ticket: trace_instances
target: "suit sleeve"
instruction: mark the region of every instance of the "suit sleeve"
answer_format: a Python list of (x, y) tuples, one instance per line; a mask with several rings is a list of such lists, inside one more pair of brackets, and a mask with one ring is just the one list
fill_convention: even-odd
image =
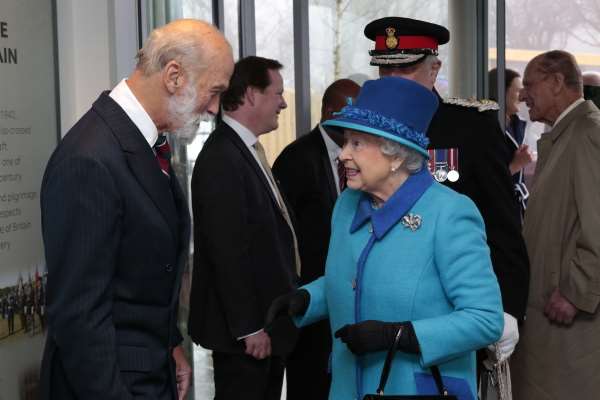
[(572, 173), (574, 195), (580, 229), (575, 245), (576, 247), (574, 256), (564, 267), (569, 273), (566, 281), (560, 283), (560, 290), (577, 308), (589, 313), (596, 313), (600, 299), (600, 239), (600, 189), (600, 136), (596, 130), (587, 130), (587, 132), (581, 132), (583, 142), (577, 146), (577, 155), (573, 157), (574, 161), (574, 167)]
[[(258, 289), (255, 285), (254, 268), (250, 259), (250, 246), (254, 235), (261, 235), (260, 230), (249, 223), (249, 214), (244, 178), (231, 160), (213, 157), (209, 162), (201, 164), (211, 166), (210, 170), (195, 170), (192, 182), (192, 199), (194, 218), (194, 239), (196, 252), (203, 252), (214, 272), (212, 276), (215, 281), (215, 288), (229, 328), (231, 336), (234, 340), (256, 332), (264, 327), (264, 316), (258, 303)], [(202, 241), (202, 248), (197, 247)]]
[(477, 185), (481, 195), (472, 197), (483, 217), (494, 270), (499, 282), (505, 311), (518, 319), (522, 319), (525, 313), (529, 283), (529, 262), (525, 245), (521, 233), (521, 227), (518, 218), (518, 204), (514, 194), (513, 186), (507, 164), (503, 154), (505, 148), (504, 137), (500, 131), (500, 127), (493, 114), (479, 115), (481, 131), (475, 133), (480, 140), (475, 142), (472, 148)]
[(112, 315), (112, 296), (117, 254), (119, 250), (122, 206), (116, 187), (108, 170), (96, 160), (81, 158), (68, 158), (49, 170), (42, 191), (42, 224), (48, 275), (47, 292), (49, 333), (57, 346), (57, 351), (69, 382), (78, 398), (85, 399), (121, 400), (133, 398), (120, 379), (117, 355), (117, 346)]
[(497, 281), (492, 270), (482, 219), (471, 201), (462, 195), (456, 202), (449, 203), (443, 210), (436, 223), (436, 234), (434, 248), (434, 259), (443, 289), (454, 310), (449, 314), (436, 317), (412, 321), (421, 351), (421, 363), (425, 366), (439, 364), (468, 352), (485, 346), (498, 340), (501, 336), (503, 325), (503, 313), (500, 293)]

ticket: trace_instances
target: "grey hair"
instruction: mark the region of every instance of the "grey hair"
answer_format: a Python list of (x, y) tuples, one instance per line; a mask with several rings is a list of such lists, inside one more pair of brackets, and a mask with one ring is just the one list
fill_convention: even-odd
[(553, 50), (541, 54), (535, 57), (530, 63), (540, 72), (544, 74), (553, 74), (557, 73), (563, 75), (565, 86), (575, 91), (579, 92), (583, 92), (582, 74), (575, 58), (571, 53), (560, 50)]
[[(207, 67), (204, 55), (205, 51), (203, 43), (193, 34), (189, 32), (179, 32), (175, 35), (171, 32), (163, 28), (158, 28), (153, 31), (136, 56), (137, 60), (136, 68), (140, 70), (147, 76), (160, 71), (171, 61), (175, 60), (182, 64), (190, 67), (197, 71)], [(201, 60), (200, 64), (197, 62)]]
[(410, 174), (414, 174), (418, 172), (424, 167), (425, 157), (415, 150), (412, 149), (399, 143), (385, 138), (381, 138), (380, 150), (386, 156), (399, 158), (403, 160), (402, 164), (404, 168), (406, 168)]

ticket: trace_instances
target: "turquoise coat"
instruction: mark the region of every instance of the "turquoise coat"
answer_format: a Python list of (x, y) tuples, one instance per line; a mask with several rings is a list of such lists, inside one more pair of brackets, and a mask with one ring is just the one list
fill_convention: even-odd
[[(482, 218), (473, 203), (467, 198), (432, 180), (430, 175), (425, 169), (408, 179), (379, 210), (373, 209), (366, 193), (348, 189), (340, 195), (332, 217), (332, 232), (325, 276), (303, 287), (310, 293), (310, 302), (306, 313), (295, 321), (301, 327), (326, 318), (330, 319), (332, 334), (343, 326), (365, 320), (376, 320), (392, 322), (412, 321), (422, 354), (416, 355), (397, 352), (385, 392), (389, 394), (414, 394), (435, 393), (428, 366), (439, 365), (445, 383), (461, 400), (476, 399), (475, 366), (475, 350), (499, 340), (503, 327), (503, 313), (499, 287), (492, 269)], [(338, 339), (334, 339), (332, 355), (332, 381), (329, 399), (337, 400), (360, 399), (367, 393), (374, 393), (377, 388), (386, 352), (376, 352), (357, 357)], [(414, 219), (419, 215), (422, 221), (414, 231), (401, 221), (405, 215)]]

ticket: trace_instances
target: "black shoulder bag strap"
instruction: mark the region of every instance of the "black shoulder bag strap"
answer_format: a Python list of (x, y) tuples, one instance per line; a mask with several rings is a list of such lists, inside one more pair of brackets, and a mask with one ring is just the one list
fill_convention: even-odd
[[(383, 368), (377, 392), (378, 395), (383, 395), (385, 386), (391, 369), (391, 365), (394, 357), (397, 350), (402, 331), (402, 328), (400, 328), (397, 333), (395, 337), (394, 342), (388, 352), (386, 358)], [(443, 396), (448, 396), (448, 391), (444, 388), (443, 383), (439, 369), (436, 365), (431, 367), (432, 374), (436, 384), (439, 394)]]

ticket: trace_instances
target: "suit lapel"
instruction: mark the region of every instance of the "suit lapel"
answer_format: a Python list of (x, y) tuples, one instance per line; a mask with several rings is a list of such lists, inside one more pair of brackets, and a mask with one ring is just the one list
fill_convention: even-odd
[(246, 160), (250, 167), (254, 172), (262, 183), (263, 187), (270, 197), (277, 210), (280, 210), (279, 203), (275, 197), (270, 185), (263, 171), (254, 156), (239, 136), (230, 126), (225, 123), (222, 123), (222, 128), (225, 135), (238, 149)]
[(321, 163), (322, 170), (325, 171), (325, 178), (327, 185), (327, 192), (329, 196), (330, 202), (333, 206), (336, 200), (338, 195), (335, 181), (334, 174), (329, 156), (326, 145), (323, 139), (318, 125), (310, 134), (313, 138), (314, 143), (318, 153), (319, 162)]
[(165, 220), (175, 238), (178, 238), (178, 216), (168, 178), (162, 173), (153, 152), (148, 143), (140, 131), (116, 102), (108, 96), (108, 92), (104, 92), (92, 107), (104, 120), (111, 129), (121, 146), (128, 164), (134, 176), (152, 200)]

